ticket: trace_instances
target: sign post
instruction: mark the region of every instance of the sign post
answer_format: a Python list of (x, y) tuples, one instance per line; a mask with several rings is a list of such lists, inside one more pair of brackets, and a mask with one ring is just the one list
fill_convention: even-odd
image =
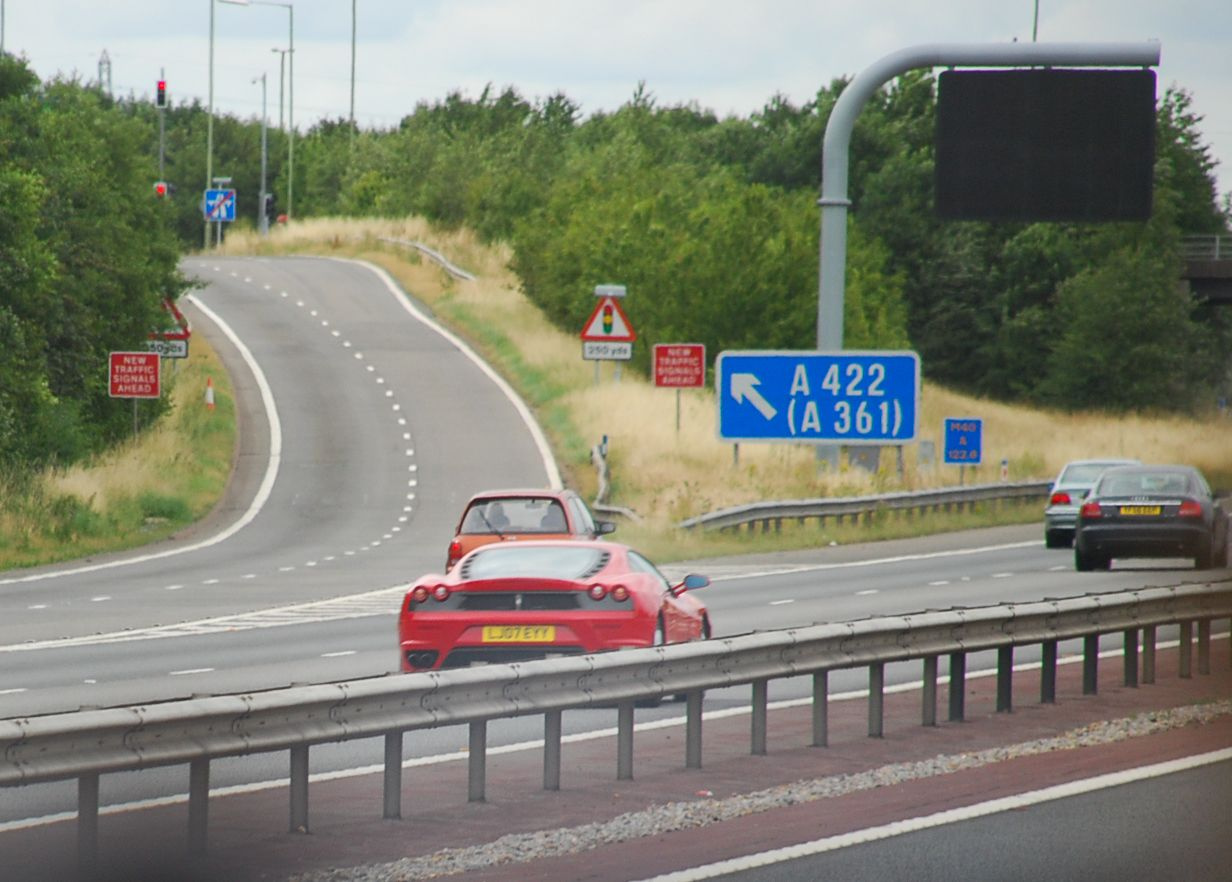
[(849, 351), (833, 352), (797, 351), (729, 351), (720, 353), (715, 366), (716, 396), (718, 400), (718, 436), (723, 440), (855, 445), (903, 444), (917, 437), (921, 379), (918, 354), (908, 351)]
[(134, 435), (137, 435), (137, 398), (157, 399), (161, 396), (160, 379), (160, 357), (157, 353), (145, 352), (109, 352), (109, 397), (133, 399), (133, 413)]
[(685, 343), (683, 344), (654, 344), (653, 349), (653, 369), (655, 386), (672, 388), (676, 389), (676, 430), (679, 434), (681, 420), (681, 388), (703, 388), (705, 381), (705, 344)]

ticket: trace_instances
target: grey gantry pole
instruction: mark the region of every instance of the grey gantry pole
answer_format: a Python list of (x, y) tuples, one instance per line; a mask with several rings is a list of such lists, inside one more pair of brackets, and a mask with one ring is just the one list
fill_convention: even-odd
[[(937, 67), (1122, 66), (1151, 66), (1159, 64), (1161, 45), (1157, 42), (1131, 43), (1098, 43), (922, 44), (893, 52), (862, 71), (844, 88), (831, 113), (824, 133), (822, 163), (819, 299), (817, 323), (817, 346), (820, 351), (835, 351), (843, 349), (843, 315), (847, 229), (849, 149), (855, 120), (866, 103), (886, 82), (912, 69)], [(817, 459), (827, 461), (832, 474), (839, 467), (839, 445), (818, 445)]]

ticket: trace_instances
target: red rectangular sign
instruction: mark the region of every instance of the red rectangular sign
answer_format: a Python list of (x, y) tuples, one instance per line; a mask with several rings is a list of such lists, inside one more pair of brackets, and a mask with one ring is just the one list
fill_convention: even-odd
[(654, 344), (653, 351), (654, 382), (656, 387), (701, 387), (705, 385), (705, 344), (690, 344)]
[(109, 396), (121, 398), (159, 398), (161, 393), (160, 386), (160, 357), (157, 353), (145, 352), (110, 352), (109, 357)]

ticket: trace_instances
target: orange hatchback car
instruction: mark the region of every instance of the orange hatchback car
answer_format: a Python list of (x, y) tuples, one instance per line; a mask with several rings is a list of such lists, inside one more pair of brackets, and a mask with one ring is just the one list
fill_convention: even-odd
[(476, 548), (490, 543), (523, 539), (592, 539), (614, 532), (616, 524), (606, 521), (596, 520), (582, 498), (572, 490), (495, 490), (478, 493), (471, 498), (464, 510), (448, 550), (446, 573), (465, 555)]

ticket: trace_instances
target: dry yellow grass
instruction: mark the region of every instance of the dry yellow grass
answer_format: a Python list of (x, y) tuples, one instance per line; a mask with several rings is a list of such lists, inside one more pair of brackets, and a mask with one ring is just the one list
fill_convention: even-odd
[[(960, 470), (942, 463), (920, 466), (918, 443), (904, 446), (901, 480), (892, 450), (884, 450), (879, 474), (845, 466), (836, 474), (820, 474), (812, 446), (741, 444), (737, 461), (731, 444), (718, 441), (713, 391), (689, 390), (681, 394), (681, 427), (676, 430), (676, 394), (626, 370), (618, 383), (611, 363), (601, 367), (602, 382), (594, 384), (594, 363), (582, 361), (578, 336), (552, 327), (524, 296), (508, 266), (507, 249), (482, 245), (468, 232), (439, 232), (418, 218), (401, 221), (302, 221), (263, 240), (251, 233), (230, 236), (225, 251), (234, 254), (324, 250), (376, 261), (391, 271), (406, 288), (473, 341), (522, 388), (545, 385), (562, 391), (538, 409), (564, 409), (567, 425), (544, 419), (559, 448), (575, 451), (562, 464), (572, 484), (591, 494), (597, 481), (583, 451), (608, 436), (615, 504), (630, 507), (646, 518), (648, 532), (659, 531), (683, 518), (721, 507), (760, 500), (859, 494), (957, 484)], [(966, 483), (998, 481), (1003, 460), (1007, 460), (1010, 480), (1048, 479), (1071, 459), (1109, 455), (1194, 463), (1221, 485), (1232, 484), (1232, 450), (1226, 440), (1229, 421), (1213, 415), (1210, 419), (1058, 413), (976, 399), (924, 382), (919, 439), (933, 441), (940, 459), (944, 417), (978, 417), (984, 420), (983, 466), (965, 468)], [(412, 250), (380, 243), (380, 237), (420, 240), (479, 277), (475, 282), (457, 281)], [(518, 375), (514, 361), (522, 361), (536, 376)], [(635, 293), (627, 306), (636, 327)]]

